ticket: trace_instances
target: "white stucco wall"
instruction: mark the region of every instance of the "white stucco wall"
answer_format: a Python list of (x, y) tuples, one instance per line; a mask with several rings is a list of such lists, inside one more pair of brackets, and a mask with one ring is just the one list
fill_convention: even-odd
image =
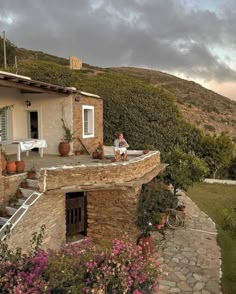
[[(61, 118), (63, 117), (69, 126), (72, 126), (72, 95), (62, 96), (56, 93), (50, 94), (22, 94), (16, 89), (4, 88), (0, 88), (0, 105), (2, 106), (10, 104), (14, 104), (14, 108), (9, 111), (8, 121), (9, 129), (9, 143), (15, 140), (24, 139), (28, 139), (27, 112), (30, 111), (38, 111), (38, 126), (39, 138), (46, 139), (48, 146), (44, 151), (45, 154), (58, 154), (58, 145), (63, 136), (63, 132)], [(16, 153), (16, 145), (6, 145), (5, 148), (8, 154)], [(27, 98), (31, 103), (31, 107), (26, 107), (24, 102)]]

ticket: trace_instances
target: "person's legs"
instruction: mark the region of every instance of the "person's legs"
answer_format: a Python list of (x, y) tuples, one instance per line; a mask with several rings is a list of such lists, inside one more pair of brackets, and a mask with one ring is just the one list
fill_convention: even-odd
[(120, 161), (120, 151), (118, 150), (116, 151), (115, 152), (115, 161)]
[(128, 160), (128, 156), (127, 151), (123, 153), (123, 161), (127, 161)]

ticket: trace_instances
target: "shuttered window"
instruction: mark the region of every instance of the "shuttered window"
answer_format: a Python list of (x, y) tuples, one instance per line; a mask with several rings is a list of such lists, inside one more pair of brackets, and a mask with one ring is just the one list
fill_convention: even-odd
[(8, 139), (7, 126), (7, 111), (5, 108), (4, 110), (0, 110), (0, 131), (1, 141), (6, 141)]
[(94, 106), (90, 106), (84, 105), (82, 106), (82, 110), (83, 128), (83, 138), (95, 137), (94, 136)]

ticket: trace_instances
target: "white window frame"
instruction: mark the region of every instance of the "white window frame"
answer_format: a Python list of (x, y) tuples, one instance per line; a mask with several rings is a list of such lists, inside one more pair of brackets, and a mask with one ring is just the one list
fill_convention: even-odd
[[(0, 129), (0, 131), (3, 131), (1, 132), (0, 133), (0, 142), (6, 142), (8, 139), (8, 111), (6, 108), (5, 110), (1, 110), (0, 117), (0, 128), (4, 127), (3, 128), (3, 130)], [(1, 126), (2, 124), (3, 121), (3, 126)], [(4, 137), (5, 135), (5, 139)]]
[[(83, 134), (83, 138), (89, 138), (94, 137), (94, 106), (88, 105), (82, 105), (82, 121), (83, 131), (82, 129)], [(90, 110), (91, 112), (90, 117), (90, 121), (88, 126), (89, 130), (89, 134), (85, 134), (85, 130), (84, 115), (84, 111), (86, 110)]]

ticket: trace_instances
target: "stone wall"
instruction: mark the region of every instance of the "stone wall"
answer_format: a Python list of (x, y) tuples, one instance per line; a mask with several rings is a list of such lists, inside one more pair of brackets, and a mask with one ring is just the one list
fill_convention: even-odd
[(70, 56), (69, 59), (69, 68), (73, 70), (78, 70), (82, 69), (82, 60), (81, 60), (75, 56)]
[[(44, 223), (46, 226), (46, 233), (43, 246), (46, 250), (48, 248), (57, 249), (66, 242), (66, 235), (65, 194), (68, 192), (87, 191), (87, 211), (88, 221), (87, 236), (97, 243), (101, 241), (109, 242), (115, 238), (124, 238), (124, 234), (127, 233), (128, 238), (132, 243), (136, 242), (139, 232), (135, 224), (138, 198), (141, 186), (144, 180), (149, 181), (158, 174), (163, 167), (160, 163), (160, 153), (153, 151), (148, 154), (138, 157), (133, 161), (122, 163), (114, 163), (88, 166), (84, 166), (60, 168), (41, 169), (39, 181), (41, 192), (44, 192), (27, 210), (20, 220), (11, 231), (10, 238), (8, 242), (11, 248), (21, 247), (26, 251), (30, 246), (30, 240), (33, 233), (40, 230), (40, 228)], [(109, 184), (106, 188), (103, 187)]]
[[(88, 221), (87, 236), (96, 243), (103, 241), (109, 243), (116, 238), (124, 239), (125, 234), (128, 240), (134, 243), (138, 240), (139, 231), (135, 225), (138, 197), (141, 186), (139, 187), (113, 190), (93, 191), (87, 193), (87, 205)], [(11, 249), (19, 247), (25, 252), (30, 249), (30, 241), (34, 232), (39, 232), (42, 225), (46, 225), (45, 235), (43, 241), (43, 249), (59, 249), (66, 241), (66, 232), (65, 197), (65, 193), (58, 191), (51, 191), (40, 196), (33, 205), (29, 207), (27, 211), (11, 231), (10, 238), (6, 240)]]
[(10, 239), (7, 241), (11, 249), (12, 248), (21, 247), (25, 253), (30, 247), (30, 242), (33, 232), (39, 232), (42, 225), (46, 225), (46, 230), (45, 236), (43, 242), (43, 248), (46, 249), (50, 248), (53, 249), (58, 249), (61, 245), (65, 243), (65, 234), (66, 230), (65, 221), (65, 197), (64, 193), (55, 193), (47, 193), (42, 195), (27, 211), (18, 223), (12, 230), (10, 234)]
[(208, 178), (204, 179), (205, 184), (206, 183), (213, 184), (217, 183), (215, 184), (225, 184), (232, 185), (236, 185), (236, 181), (234, 180), (227, 180), (215, 179)]
[(92, 192), (88, 192), (87, 202), (88, 214), (88, 228), (87, 233), (89, 238), (95, 242), (105, 241), (109, 242), (116, 238), (124, 239), (124, 236), (127, 232), (128, 239), (132, 242), (136, 242), (139, 232), (135, 224), (138, 197), (140, 189), (139, 187), (124, 190), (96, 191)]
[(9, 200), (14, 196), (16, 192), (19, 187), (20, 183), (25, 179), (26, 179), (26, 173), (21, 173), (23, 174), (17, 174), (9, 176), (4, 176), (4, 196), (3, 201), (5, 205), (6, 205)]
[[(84, 145), (90, 154), (95, 150), (99, 143), (103, 143), (103, 99), (90, 96), (81, 95), (81, 94), (74, 99), (73, 104), (73, 122), (75, 133), (75, 137), (79, 139), (74, 141), (74, 150), (79, 150), (83, 149), (82, 145), (80, 143), (80, 139), (81, 140)], [(94, 106), (94, 137), (90, 138), (83, 138), (83, 132), (82, 111), (82, 105)]]
[(3, 206), (5, 206), (12, 196), (14, 196), (16, 191), (18, 188), (20, 184), (26, 177), (26, 173), (19, 174), (10, 176), (4, 176), (3, 177), (2, 172), (1, 153), (0, 151), (0, 207)]
[[(0, 209), (3, 204), (4, 202), (4, 178), (2, 174), (2, 163), (0, 159)], [(2, 156), (0, 151), (0, 158), (1, 160), (1, 156)]]
[[(92, 186), (96, 189), (97, 188), (106, 187), (106, 185), (115, 186), (113, 187), (123, 186), (132, 181), (141, 178), (159, 166), (163, 169), (160, 163), (160, 153), (157, 151), (152, 151), (145, 155), (140, 156), (130, 161), (105, 164), (81, 165), (73, 167), (45, 169), (42, 169), (40, 173), (39, 182), (40, 191), (51, 190), (60, 188), (67, 189), (74, 189), (75, 191), (80, 188)], [(158, 174), (158, 170), (156, 174)]]

